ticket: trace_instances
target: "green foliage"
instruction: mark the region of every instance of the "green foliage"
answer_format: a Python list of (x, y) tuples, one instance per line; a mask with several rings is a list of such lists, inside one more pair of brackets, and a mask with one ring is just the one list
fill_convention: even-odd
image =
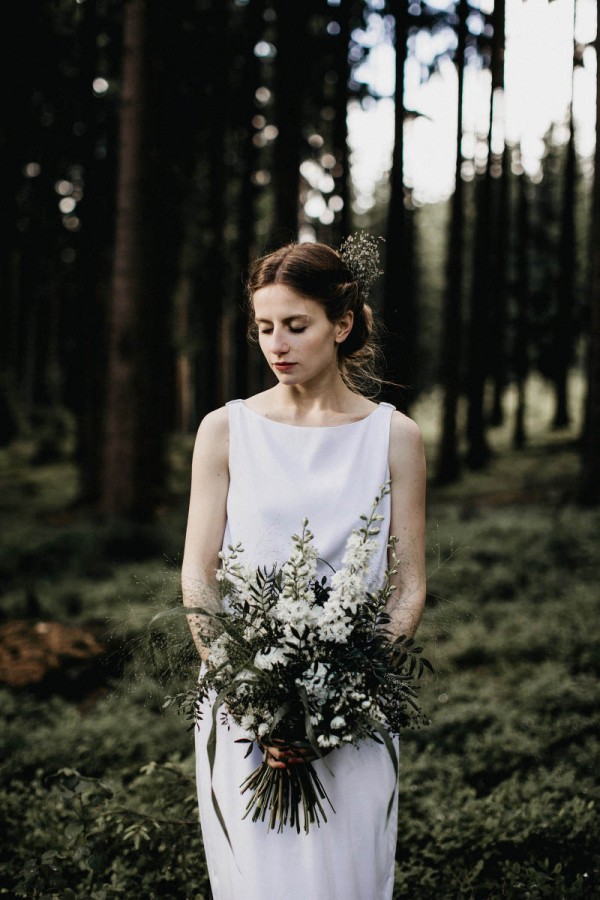
[[(431, 681), (422, 700), (433, 722), (425, 734), (406, 733), (402, 748), (399, 845), (395, 897), (444, 900), (458, 898), (590, 898), (598, 896), (600, 861), (599, 783), (600, 739), (598, 672), (600, 645), (594, 568), (599, 520), (598, 514), (565, 507), (552, 512), (541, 506), (478, 507), (476, 516), (462, 517), (440, 497), (432, 512), (440, 533), (461, 549), (430, 581), (437, 597), (423, 626), (435, 648), (436, 679)], [(448, 593), (451, 603), (438, 597)]]
[[(128, 691), (111, 695), (85, 712), (58, 698), (38, 701), (4, 691), (0, 695), (0, 707), (6, 724), (0, 739), (1, 770), (0, 817), (3, 845), (0, 857), (0, 884), (10, 886), (18, 896), (135, 896), (204, 897), (207, 880), (198, 829), (190, 734), (174, 714), (158, 714), (156, 685), (142, 679)], [(149, 688), (156, 695), (149, 700)]]
[[(405, 732), (401, 742), (399, 829), (395, 900), (488, 900), (593, 898), (599, 895), (600, 713), (598, 680), (600, 645), (595, 568), (599, 513), (540, 503), (487, 505), (485, 496), (498, 497), (508, 465), (521, 466), (525, 481), (540, 464), (535, 448), (517, 463), (499, 459), (495, 471), (434, 495), (429, 518), (433, 539), (430, 586), (431, 600), (419, 637), (435, 667), (419, 698), (432, 723), (426, 730)], [(77, 704), (58, 697), (40, 698), (22, 691), (0, 690), (0, 834), (0, 891), (25, 898), (141, 897), (202, 898), (208, 895), (207, 873), (198, 830), (191, 735), (184, 719), (166, 706), (152, 666), (173, 674), (185, 656), (181, 616), (160, 618), (147, 636), (147, 625), (156, 609), (177, 603), (177, 570), (159, 560), (116, 562), (102, 547), (95, 556), (107, 573), (92, 578), (64, 551), (63, 567), (31, 573), (30, 585), (47, 615), (69, 618), (68, 596), (80, 598), (77, 622), (106, 617), (127, 657), (123, 675), (109, 680), (104, 692)], [(44, 516), (27, 522), (19, 509), (22, 532), (39, 541), (51, 531), (58, 547), (73, 525), (50, 526)], [(561, 450), (545, 461), (550, 480), (570, 467), (571, 451)], [(59, 508), (40, 481), (36, 501), (46, 513)], [(7, 596), (17, 612), (18, 587)], [(14, 533), (9, 527), (5, 547)]]
[(162, 765), (152, 762), (138, 770), (125, 770), (119, 786), (83, 775), (75, 769), (64, 768), (45, 780), (37, 776), (28, 790), (17, 782), (10, 814), (21, 817), (21, 827), (27, 836), (14, 888), (15, 896), (32, 897), (57, 896), (61, 898), (87, 896), (101, 900), (114, 896), (133, 897), (203, 898), (207, 889), (206, 869), (200, 854), (194, 780), (189, 766), (175, 760)]

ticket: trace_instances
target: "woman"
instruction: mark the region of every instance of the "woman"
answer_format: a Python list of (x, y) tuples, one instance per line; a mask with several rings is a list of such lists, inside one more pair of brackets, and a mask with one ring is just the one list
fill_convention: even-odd
[[(283, 563), (289, 555), (291, 536), (307, 518), (326, 571), (339, 566), (347, 537), (370, 507), (382, 484), (391, 480), (391, 492), (382, 499), (379, 547), (371, 571), (374, 585), (382, 582), (387, 563), (387, 538), (397, 535), (398, 585), (388, 604), (393, 635), (414, 634), (424, 605), (424, 501), (425, 469), (421, 435), (415, 423), (385, 403), (377, 404), (364, 395), (378, 381), (373, 371), (373, 321), (365, 297), (379, 263), (374, 241), (349, 238), (341, 254), (322, 244), (290, 244), (262, 258), (253, 266), (248, 283), (250, 313), (262, 351), (277, 380), (276, 386), (244, 401), (238, 400), (206, 416), (199, 429), (193, 459), (191, 499), (182, 575), (184, 602), (189, 606), (205, 605), (214, 597), (215, 573), (222, 548), (242, 543), (245, 563), (266, 566)], [(336, 750), (314, 764), (337, 813), (305, 836), (288, 827), (282, 834), (268, 833), (264, 823), (242, 820), (246, 802), (238, 787), (261, 760), (259, 747), (245, 760), (243, 746), (234, 742), (244, 732), (219, 718), (216, 759), (211, 778), (206, 747), (209, 727), (197, 728), (197, 774), (201, 825), (214, 900), (390, 900), (393, 891), (397, 809), (385, 816), (396, 778), (386, 747), (372, 741)], [(282, 746), (264, 747), (265, 759), (274, 767), (305, 764), (303, 755)], [(207, 658), (201, 623), (196, 617), (191, 625), (201, 657)], [(229, 834), (230, 846), (210, 800), (214, 789)]]

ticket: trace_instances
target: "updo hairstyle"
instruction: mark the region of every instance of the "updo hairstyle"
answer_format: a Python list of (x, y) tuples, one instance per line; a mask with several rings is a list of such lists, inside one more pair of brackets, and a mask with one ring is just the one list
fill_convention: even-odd
[(339, 253), (324, 243), (289, 243), (259, 259), (251, 267), (247, 283), (247, 303), (249, 319), (249, 336), (256, 341), (257, 330), (255, 325), (252, 298), (256, 290), (275, 284), (282, 284), (299, 294), (321, 304), (330, 322), (337, 323), (347, 311), (352, 311), (354, 316), (352, 329), (344, 341), (338, 345), (338, 363), (343, 380), (351, 390), (368, 397), (377, 396), (381, 387), (381, 379), (378, 373), (380, 353), (377, 341), (376, 328), (371, 307), (365, 302), (363, 285), (350, 272)]

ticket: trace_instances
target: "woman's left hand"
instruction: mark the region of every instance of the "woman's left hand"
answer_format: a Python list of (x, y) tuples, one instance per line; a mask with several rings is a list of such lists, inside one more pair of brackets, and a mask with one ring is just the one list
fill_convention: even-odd
[(263, 761), (273, 768), (285, 768), (290, 765), (304, 764), (318, 758), (311, 748), (291, 746), (285, 743), (285, 741), (280, 739), (271, 739), (271, 743), (267, 744), (259, 741), (259, 745), (263, 751)]

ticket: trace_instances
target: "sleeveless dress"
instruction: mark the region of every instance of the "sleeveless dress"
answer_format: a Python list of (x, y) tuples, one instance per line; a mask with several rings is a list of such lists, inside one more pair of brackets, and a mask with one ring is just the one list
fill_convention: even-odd
[[(373, 741), (364, 741), (357, 747), (347, 745), (328, 754), (327, 764), (333, 776), (319, 759), (313, 763), (336, 812), (327, 811), (327, 822), (305, 834), (288, 826), (283, 833), (268, 832), (266, 823), (242, 819), (248, 797), (239, 793), (239, 786), (263, 759), (257, 746), (245, 760), (246, 745), (233, 743), (236, 738), (247, 736), (238, 726), (219, 723), (212, 783), (232, 844), (230, 848), (211, 801), (211, 781), (206, 745), (210, 729), (210, 709), (207, 701), (196, 735), (196, 769), (201, 828), (214, 900), (390, 900), (393, 891), (397, 820), (397, 794), (389, 820), (386, 816), (389, 801), (396, 788), (394, 770), (386, 747)], [(393, 407), (383, 402), (365, 419), (343, 425), (319, 427), (289, 425), (275, 422), (250, 410), (241, 399), (229, 403), (230, 445), (229, 457), (230, 481), (223, 548), (242, 542), (244, 563), (267, 566), (283, 563), (289, 557), (292, 534), (298, 532), (306, 516), (320, 558), (338, 569), (349, 533), (360, 524), (360, 514), (369, 514), (374, 498), (389, 478), (388, 456), (390, 423)], [(386, 548), (390, 521), (390, 497), (385, 496), (377, 512), (384, 517), (371, 570), (373, 587), (381, 585), (387, 562)], [(329, 565), (321, 571), (331, 575)]]

